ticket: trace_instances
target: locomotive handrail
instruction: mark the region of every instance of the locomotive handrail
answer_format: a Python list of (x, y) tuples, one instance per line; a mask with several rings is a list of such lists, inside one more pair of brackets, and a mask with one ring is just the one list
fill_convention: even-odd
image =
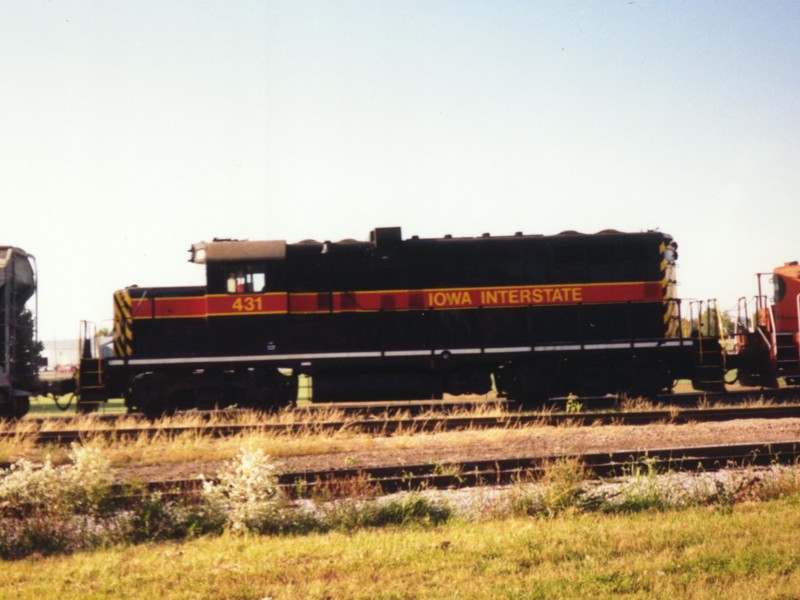
[(769, 315), (771, 328), (771, 353), (774, 357), (777, 352), (777, 335), (773, 307), (771, 304), (768, 308)]
[(680, 298), (667, 298), (663, 301), (666, 306), (667, 314), (667, 320), (665, 332), (665, 337), (676, 337), (683, 340), (681, 305)]
[[(143, 293), (140, 297), (135, 300), (137, 300), (135, 309), (131, 305), (131, 320), (138, 315), (147, 296), (150, 290), (145, 289)], [(154, 307), (155, 303), (151, 303)]]
[(714, 302), (714, 306), (717, 319), (718, 336), (721, 343), (725, 348), (727, 344), (727, 337), (723, 321), (722, 320), (722, 313), (719, 309), (716, 299)]
[(798, 293), (796, 297), (796, 307), (797, 311), (796, 314), (798, 326), (798, 335), (800, 338), (800, 293)]
[[(747, 297), (743, 296), (737, 300), (737, 317), (735, 334), (740, 335), (745, 332), (750, 332)], [(744, 320), (742, 319), (742, 315), (744, 315)]]
[(772, 354), (772, 346), (770, 342), (764, 334), (762, 329), (759, 327), (756, 329), (763, 340), (771, 354)]
[(632, 349), (633, 347), (634, 341), (634, 334), (632, 316), (632, 304), (630, 300), (626, 302), (627, 312), (627, 320), (628, 334), (629, 342)]

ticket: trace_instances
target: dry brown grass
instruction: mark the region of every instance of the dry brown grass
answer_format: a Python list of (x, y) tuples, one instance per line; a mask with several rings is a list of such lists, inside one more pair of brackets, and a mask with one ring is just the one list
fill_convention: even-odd
[[(454, 417), (508, 417), (508, 422), (496, 429), (470, 429), (452, 432), (439, 428), (429, 432), (423, 431), (423, 427), (430, 419), (442, 417), (440, 412), (430, 411), (413, 418), (407, 409), (393, 410), (379, 416), (352, 416), (337, 408), (310, 411), (288, 410), (268, 415), (252, 411), (222, 412), (206, 417), (196, 413), (186, 412), (150, 423), (135, 416), (126, 416), (114, 421), (105, 421), (89, 415), (47, 420), (40, 425), (34, 419), (4, 424), (0, 430), (13, 432), (14, 436), (0, 444), (0, 460), (12, 461), (21, 457), (40, 462), (48, 454), (56, 465), (67, 460), (68, 449), (57, 446), (35, 446), (35, 433), (68, 430), (81, 431), (81, 441), (101, 447), (114, 466), (169, 464), (196, 461), (230, 460), (243, 446), (258, 448), (276, 458), (310, 455), (413, 449), (450, 451), (466, 446), (496, 444), (503, 440), (523, 439), (545, 426), (546, 412), (539, 423), (519, 425), (501, 402), (482, 405), (471, 405), (447, 413)], [(398, 431), (371, 434), (358, 431), (356, 421), (386, 419), (406, 418), (410, 422)], [(241, 433), (221, 438), (215, 437), (212, 428), (218, 425), (239, 425), (253, 428)], [(290, 434), (266, 430), (270, 425), (295, 425), (300, 429)], [(322, 423), (342, 423), (336, 430), (325, 430)], [(132, 433), (133, 429), (146, 430), (145, 434)], [(571, 425), (560, 425), (559, 429), (569, 429)]]
[(626, 412), (649, 411), (660, 410), (662, 407), (661, 403), (654, 403), (649, 399), (642, 397), (631, 397), (623, 396), (618, 404), (620, 412)]

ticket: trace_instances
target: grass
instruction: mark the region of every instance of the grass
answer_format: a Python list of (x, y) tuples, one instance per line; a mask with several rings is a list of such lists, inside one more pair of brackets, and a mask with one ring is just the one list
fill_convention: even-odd
[[(43, 417), (63, 415), (64, 416), (76, 416), (75, 404), (74, 400), (70, 403), (68, 398), (59, 399), (59, 403), (67, 409), (61, 411), (52, 398), (41, 396), (35, 396), (31, 398), (31, 406), (28, 414), (32, 417)], [(101, 404), (98, 410), (99, 414), (124, 414), (127, 410), (124, 404), (124, 399), (112, 399), (105, 403)]]
[(644, 512), (632, 515), (570, 514), (548, 518), (511, 518), (478, 523), (452, 522), (434, 527), (409, 527), (295, 536), (231, 536), (201, 538), (183, 544), (165, 543), (111, 548), (92, 553), (18, 561), (0, 569), (0, 596), (27, 599), (47, 597), (72, 598), (300, 598), (605, 598), (616, 596), (631, 598), (797, 598), (800, 587), (800, 548), (795, 541), (800, 522), (800, 497), (794, 495), (773, 502), (737, 504), (729, 513), (705, 506), (670, 512)]
[[(378, 436), (354, 431), (351, 425), (357, 418), (332, 408), (310, 414), (300, 411), (282, 411), (272, 415), (244, 411), (233, 415), (224, 412), (206, 422), (197, 413), (189, 412), (160, 420), (152, 424), (154, 429), (165, 428), (196, 427), (201, 429), (175, 433), (163, 433), (156, 436), (132, 436), (120, 432), (126, 428), (142, 427), (145, 423), (133, 416), (110, 422), (79, 416), (47, 421), (41, 426), (31, 419), (24, 419), (16, 423), (0, 423), (0, 431), (15, 432), (13, 437), (0, 439), (0, 462), (12, 462), (21, 457), (40, 462), (49, 454), (56, 465), (64, 462), (67, 450), (59, 447), (35, 446), (33, 433), (39, 430), (77, 429), (85, 433), (83, 441), (100, 445), (114, 467), (226, 460), (232, 458), (242, 446), (261, 448), (266, 454), (278, 459), (304, 455), (415, 450), (435, 456), (439, 454), (488, 445), (510, 447), (546, 436), (549, 445), (567, 452), (579, 449), (597, 437), (593, 427), (578, 426), (575, 422), (565, 422), (553, 427), (541, 422), (488, 429), (477, 428), (454, 432), (439, 431), (422, 433), (413, 425), (390, 436)], [(309, 424), (298, 433), (289, 435), (259, 430), (219, 439), (203, 428), (215, 424), (263, 425), (272, 423)], [(509, 414), (503, 407), (490, 403), (453, 413), (457, 416), (504, 416)], [(324, 421), (342, 422), (343, 426), (335, 431), (323, 431), (312, 423)], [(120, 431), (108, 440), (94, 435), (95, 431)], [(617, 428), (613, 425), (604, 427), (604, 433), (614, 434)], [(351, 467), (346, 456), (340, 466)], [(427, 415), (420, 415), (415, 421), (424, 422)]]
[[(533, 425), (484, 430), (479, 429), (456, 432), (419, 433), (419, 428), (412, 424), (405, 430), (387, 437), (355, 432), (350, 425), (360, 417), (349, 416), (336, 408), (316, 411), (312, 414), (288, 410), (269, 415), (244, 410), (234, 416), (224, 413), (206, 422), (198, 413), (186, 412), (154, 422), (151, 427), (155, 429), (190, 427), (200, 429), (185, 432), (165, 433), (154, 436), (131, 436), (124, 433), (124, 429), (148, 426), (134, 415), (112, 422), (106, 422), (88, 417), (76, 416), (47, 421), (41, 426), (29, 418), (15, 423), (0, 423), (0, 430), (16, 433), (14, 437), (0, 440), (0, 462), (11, 462), (21, 457), (40, 462), (49, 454), (55, 464), (62, 463), (67, 450), (57, 447), (36, 447), (33, 433), (40, 431), (74, 429), (85, 432), (83, 440), (101, 446), (114, 466), (165, 464), (200, 460), (205, 461), (224, 460), (233, 457), (242, 446), (258, 447), (271, 456), (276, 458), (315, 454), (348, 453), (376, 450), (423, 449), (451, 449), (464, 445), (488, 443), (505, 436), (523, 438), (539, 426)], [(309, 425), (294, 434), (281, 434), (259, 429), (220, 439), (204, 429), (216, 424), (260, 425), (305, 423)], [(500, 416), (509, 414), (502, 408), (491, 404), (454, 413), (455, 416)], [(343, 422), (342, 427), (335, 431), (322, 431), (315, 422)], [(117, 435), (107, 439), (94, 433), (119, 431)], [(421, 415), (414, 420), (422, 424), (429, 415)]]
[[(503, 430), (482, 430), (459, 432), (417, 434), (410, 432), (389, 437), (377, 437), (367, 434), (356, 434), (345, 430), (336, 432), (311, 432), (291, 436), (259, 432), (242, 434), (224, 438), (215, 438), (208, 434), (193, 432), (159, 436), (152, 438), (141, 436), (131, 439), (112, 439), (94, 438), (88, 433), (84, 441), (100, 446), (115, 468), (133, 465), (165, 465), (186, 462), (206, 462), (231, 459), (242, 446), (260, 449), (275, 458), (331, 454), (344, 454), (340, 467), (359, 466), (358, 461), (348, 454), (412, 449), (434, 455), (453, 451), (461, 447), (519, 441), (524, 441), (536, 430), (532, 427), (523, 429)], [(0, 461), (11, 461), (21, 456), (40, 462), (48, 453), (56, 464), (62, 464), (68, 449), (61, 447), (35, 446), (30, 435), (22, 433), (17, 437), (0, 443)]]
[(536, 484), (524, 481), (506, 491), (512, 502), (486, 505), (480, 497), (496, 489), (478, 490), (478, 505), (465, 512), (434, 494), (401, 494), (373, 500), (369, 486), (355, 485), (357, 497), (338, 500), (320, 498), (295, 505), (277, 491), (273, 466), (260, 451), (242, 451), (220, 476), (219, 483), (207, 482), (200, 498), (183, 504), (153, 495), (124, 508), (110, 501), (107, 459), (98, 447), (73, 447), (70, 466), (33, 470), (24, 466), (0, 481), (0, 557), (0, 597), (144, 597), (156, 593), (166, 598), (365, 597), (609, 597), (711, 597), (724, 589), (727, 597), (791, 598), (800, 579), (800, 553), (793, 534), (800, 522), (800, 472), (795, 467), (731, 472), (728, 478), (696, 483), (682, 495), (678, 473), (659, 475), (647, 463), (631, 466), (632, 477), (626, 481), (585, 487), (585, 471), (580, 461), (555, 461)]
[[(541, 440), (541, 448), (549, 448), (552, 453), (591, 450), (598, 436), (596, 428), (564, 423), (555, 427), (538, 423), (489, 429), (473, 429), (464, 431), (419, 433), (414, 427), (390, 436), (377, 436), (353, 431), (349, 425), (354, 419), (335, 408), (312, 415), (294, 411), (284, 411), (268, 416), (251, 412), (238, 413), (235, 417), (222, 412), (216, 421), (255, 425), (270, 423), (300, 423), (312, 420), (344, 421), (344, 426), (336, 431), (323, 431), (311, 424), (298, 434), (287, 435), (263, 431), (247, 432), (221, 439), (204, 430), (170, 434), (165, 433), (152, 437), (119, 434), (109, 439), (94, 435), (93, 430), (120, 430), (144, 425), (141, 420), (131, 416), (114, 422), (105, 422), (89, 417), (74, 417), (45, 422), (41, 429), (78, 429), (86, 432), (81, 442), (99, 446), (113, 468), (165, 466), (190, 463), (197, 467), (186, 466), (183, 471), (198, 475), (203, 469), (202, 463), (230, 460), (244, 447), (258, 449), (277, 460), (295, 457), (334, 454), (341, 457), (341, 463), (331, 463), (339, 467), (357, 467), (361, 465), (360, 453), (414, 451), (418, 453), (418, 460), (435, 462), (443, 456), (453, 456), (460, 451), (472, 453), (475, 448), (513, 448), (519, 446), (521, 453), (537, 440)], [(69, 449), (58, 446), (36, 446), (33, 433), (41, 428), (32, 420), (24, 419), (16, 423), (0, 423), (0, 431), (13, 431), (15, 435), (9, 438), (0, 438), (0, 462), (13, 462), (23, 457), (33, 462), (43, 462), (48, 454), (55, 465), (67, 463)], [(154, 428), (208, 426), (197, 414), (188, 412), (153, 423)], [(462, 412), (459, 416), (504, 414), (504, 408), (490, 404)], [(603, 434), (614, 435), (621, 428), (613, 426), (603, 426)], [(694, 425), (673, 426), (664, 424), (664, 436), (671, 435), (671, 426), (683, 429)]]

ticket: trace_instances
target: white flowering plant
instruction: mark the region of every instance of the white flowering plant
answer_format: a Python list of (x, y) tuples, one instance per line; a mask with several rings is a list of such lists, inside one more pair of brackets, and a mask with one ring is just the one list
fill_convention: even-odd
[(35, 464), (24, 459), (19, 460), (8, 469), (0, 471), (0, 512), (7, 515), (25, 516), (35, 512), (42, 514), (96, 513), (101, 511), (110, 491), (110, 464), (98, 447), (73, 444), (70, 456), (71, 464), (54, 467), (48, 454), (43, 464)]
[(241, 449), (238, 455), (222, 469), (216, 481), (203, 480), (203, 499), (210, 511), (224, 517), (228, 530), (235, 532), (258, 531), (269, 518), (276, 516), (284, 500), (275, 471), (275, 466), (262, 450)]

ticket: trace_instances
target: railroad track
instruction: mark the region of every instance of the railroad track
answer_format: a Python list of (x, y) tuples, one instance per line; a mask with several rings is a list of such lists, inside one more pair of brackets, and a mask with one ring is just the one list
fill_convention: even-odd
[[(791, 442), (672, 448), (577, 455), (558, 455), (409, 465), (335, 469), (280, 474), (278, 483), (289, 497), (313, 495), (317, 490), (324, 490), (327, 497), (346, 496), (349, 490), (370, 488), (385, 493), (431, 489), (453, 489), (489, 485), (499, 485), (540, 478), (554, 462), (561, 460), (574, 460), (583, 464), (589, 477), (614, 477), (630, 475), (643, 467), (657, 471), (709, 472), (727, 468), (781, 464), (796, 464), (800, 455), (800, 440)], [(172, 495), (188, 495), (196, 492), (203, 486), (200, 479), (156, 481), (147, 484), (146, 489)]]
[[(364, 402), (310, 403), (296, 405), (292, 410), (296, 413), (314, 414), (327, 411), (335, 411), (347, 416), (378, 416), (387, 417), (402, 414), (412, 417), (433, 413), (445, 415), (479, 409), (496, 407), (511, 413), (524, 412), (523, 408), (513, 401), (479, 399), (475, 400), (427, 400)], [(756, 388), (721, 392), (687, 392), (660, 395), (652, 401), (659, 405), (685, 409), (706, 405), (711, 406), (722, 403), (727, 404), (762, 398), (766, 401), (781, 402), (800, 402), (800, 386), (768, 390), (761, 390)], [(121, 419), (140, 419), (146, 421), (145, 417), (137, 413), (90, 413), (78, 416), (71, 414), (43, 417), (28, 416), (25, 421), (41, 425), (49, 422), (76, 419), (91, 419), (102, 422), (114, 422)], [(615, 410), (624, 404), (624, 398), (609, 395), (597, 397), (581, 397), (577, 399), (588, 411)], [(241, 412), (252, 413), (252, 410), (226, 409), (217, 411), (192, 411), (186, 414), (209, 420), (222, 418), (234, 421)], [(543, 411), (564, 411), (568, 402), (568, 398), (552, 398), (543, 403)]]
[(163, 437), (167, 439), (189, 434), (220, 438), (251, 433), (285, 436), (313, 433), (331, 433), (345, 431), (375, 435), (395, 435), (402, 432), (424, 433), (473, 429), (514, 428), (535, 425), (545, 426), (572, 425), (645, 425), (662, 422), (677, 424), (693, 422), (717, 422), (746, 419), (800, 418), (800, 405), (778, 405), (774, 406), (711, 409), (659, 410), (628, 412), (532, 413), (510, 413), (498, 416), (436, 416), (416, 418), (373, 418), (285, 423), (233, 424), (186, 426), (165, 426), (145, 424), (141, 426), (47, 430), (21, 434), (14, 432), (0, 432), (0, 440), (22, 435), (32, 439), (39, 445), (65, 445), (98, 437), (113, 440)]

